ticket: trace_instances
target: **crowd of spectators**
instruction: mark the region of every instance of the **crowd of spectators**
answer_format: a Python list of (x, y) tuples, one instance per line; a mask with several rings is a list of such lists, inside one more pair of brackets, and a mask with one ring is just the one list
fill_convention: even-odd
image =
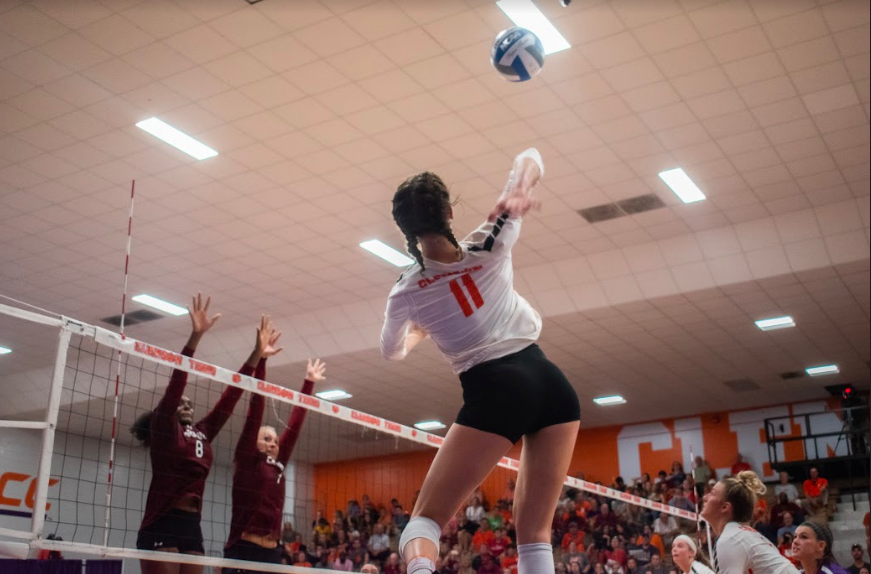
[[(553, 517), (552, 539), (557, 574), (681, 574), (671, 559), (671, 544), (679, 534), (690, 534), (705, 555), (708, 546), (704, 528), (699, 533), (697, 523), (638, 505), (567, 488), (558, 504)], [(350, 500), (344, 510), (339, 510), (329, 519), (319, 513), (310, 530), (298, 532), (286, 523), (283, 536), (286, 564), (351, 572), (382, 572), (386, 574), (405, 574), (405, 568), (396, 550), (399, 538), (410, 517), (408, 511), (395, 499), (388, 504), (374, 502), (365, 494), (359, 499)], [(438, 570), (439, 574), (516, 574), (518, 558), (513, 517), (514, 483), (510, 481), (499, 500), (489, 501), (479, 489), (443, 532)], [(827, 496), (825, 482), (814, 469), (800, 492), (783, 472), (770, 500), (760, 499), (754, 518), (754, 527), (791, 559), (791, 542), (797, 526), (817, 507), (815, 501)], [(693, 511), (719, 478), (706, 461), (698, 458), (689, 474), (676, 460), (669, 471), (660, 471), (654, 479), (647, 473), (627, 483), (619, 476), (608, 487), (684, 510)], [(737, 475), (748, 464), (739, 456), (730, 471)]]

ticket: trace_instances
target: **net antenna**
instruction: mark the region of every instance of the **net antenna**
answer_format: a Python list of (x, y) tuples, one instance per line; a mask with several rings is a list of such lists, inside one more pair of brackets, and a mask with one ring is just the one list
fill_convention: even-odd
[[(120, 348), (117, 352), (117, 366), (115, 378), (111, 435), (106, 494), (106, 506), (104, 522), (104, 546), (108, 546), (110, 527), (111, 505), (113, 486), (113, 477), (118, 423), (120, 376), (123, 362)], [(121, 338), (125, 339), (124, 331), (125, 327), (126, 306), (129, 278), (129, 268), (132, 240), (132, 226), (135, 201), (135, 180), (131, 180), (131, 184), (127, 231), (124, 273), (119, 331)]]

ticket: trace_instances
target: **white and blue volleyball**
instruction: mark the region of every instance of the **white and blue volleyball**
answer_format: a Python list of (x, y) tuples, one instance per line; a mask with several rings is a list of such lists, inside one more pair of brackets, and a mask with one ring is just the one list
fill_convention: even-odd
[(521, 27), (513, 27), (503, 31), (496, 37), (491, 50), (491, 63), (498, 72), (509, 81), (518, 82), (529, 80), (540, 72), (544, 62), (545, 52), (540, 39), (531, 31)]

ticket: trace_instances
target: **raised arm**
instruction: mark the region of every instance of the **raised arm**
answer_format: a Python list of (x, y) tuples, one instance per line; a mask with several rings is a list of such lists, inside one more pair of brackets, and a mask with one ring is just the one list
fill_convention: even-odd
[[(192, 298), (192, 303), (188, 310), (192, 326), (191, 334), (181, 354), (192, 358), (202, 337), (221, 317), (220, 313), (210, 317), (208, 313), (210, 304), (210, 296), (203, 302), (202, 296), (200, 292)], [(174, 369), (171, 375), (170, 380), (164, 395), (156, 407), (152, 421), (152, 425), (164, 425), (174, 422), (174, 418), (186, 386), (188, 376), (187, 372), (179, 369)]]
[(507, 183), (496, 205), (491, 212), (488, 218), (491, 221), (506, 213), (511, 217), (524, 216), (531, 208), (536, 208), (540, 205), (532, 196), (533, 189), (544, 174), (544, 167), (540, 153), (534, 148), (529, 148), (515, 158)]
[[(232, 413), (243, 392), (242, 388), (228, 386), (215, 406), (198, 425), (206, 435), (210, 441), (218, 434)], [(264, 344), (260, 334), (262, 332), (266, 334), (264, 330), (264, 322), (269, 320), (265, 317), (261, 317), (261, 323), (254, 349), (239, 371), (240, 374), (247, 375), (254, 373), (255, 377), (262, 380), (265, 376), (265, 359), (281, 351), (281, 348), (275, 349), (276, 344), (282, 333), (273, 332), (271, 339)], [(259, 369), (263, 369), (263, 374), (258, 374)]]
[[(300, 434), (308, 410), (298, 406), (293, 408), (287, 427), (280, 440), (278, 458), (281, 463), (286, 465), (290, 458)], [(316, 359), (313, 364), (311, 360), (308, 360), (306, 377), (303, 387), (300, 392), (304, 394), (311, 395), (315, 384), (325, 380), (325, 363), (321, 362), (320, 359)]]
[[(251, 457), (257, 454), (257, 440), (262, 421), (265, 404), (265, 398), (257, 393), (252, 393), (245, 422), (236, 447), (235, 458), (237, 462)], [(268, 316), (263, 315), (261, 319), (261, 324), (257, 331), (255, 347), (244, 366), (254, 371), (255, 377), (261, 379), (265, 378), (265, 362), (267, 358), (280, 352), (283, 348), (276, 348), (277, 342), (282, 334), (274, 329)]]

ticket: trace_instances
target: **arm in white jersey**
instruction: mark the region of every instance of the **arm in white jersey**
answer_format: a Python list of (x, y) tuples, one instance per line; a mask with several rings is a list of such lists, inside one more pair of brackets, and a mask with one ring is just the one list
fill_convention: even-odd
[(538, 202), (532, 199), (532, 190), (544, 174), (544, 168), (541, 156), (537, 149), (529, 148), (515, 158), (507, 183), (494, 208), (488, 217), (488, 221), (493, 221), (504, 213), (508, 213), (512, 217), (520, 217), (534, 207), (539, 206)]
[(412, 325), (408, 307), (400, 294), (388, 298), (387, 307), (385, 314), (385, 321), (382, 329), (380, 345), (383, 358), (390, 360), (403, 360), (410, 349), (407, 348), (406, 343)]
[(747, 549), (741, 547), (737, 540), (721, 538), (717, 542), (716, 550), (717, 558), (718, 574), (746, 574), (748, 570), (749, 555)]

